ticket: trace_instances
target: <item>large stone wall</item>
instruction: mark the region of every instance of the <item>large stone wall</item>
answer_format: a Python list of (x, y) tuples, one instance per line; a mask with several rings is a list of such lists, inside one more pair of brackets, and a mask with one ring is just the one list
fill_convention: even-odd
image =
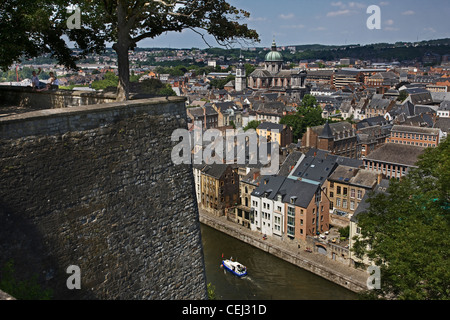
[[(173, 130), (187, 127), (185, 104), (183, 98), (157, 98), (144, 100), (60, 109), (43, 110), (2, 118), (0, 124), (0, 267), (13, 258), (18, 278), (27, 279), (36, 274), (42, 286), (51, 289), (56, 299), (205, 299), (207, 295), (203, 253), (192, 169), (191, 165), (174, 165), (171, 160), (172, 143), (171, 136)], [(81, 290), (67, 288), (66, 281), (72, 274), (65, 273), (70, 265), (79, 266), (81, 271)]]

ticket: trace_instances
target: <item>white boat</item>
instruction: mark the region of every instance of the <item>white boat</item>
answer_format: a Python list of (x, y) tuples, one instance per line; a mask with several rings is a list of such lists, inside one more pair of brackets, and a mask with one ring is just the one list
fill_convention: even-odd
[(231, 259), (227, 259), (222, 261), (222, 266), (227, 270), (239, 277), (243, 277), (243, 276), (247, 275), (247, 268), (242, 264), (236, 261), (234, 261)]

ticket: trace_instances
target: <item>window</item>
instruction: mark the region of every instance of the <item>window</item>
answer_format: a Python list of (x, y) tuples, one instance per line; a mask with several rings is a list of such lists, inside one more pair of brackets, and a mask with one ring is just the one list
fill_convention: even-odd
[(343, 199), (342, 203), (342, 207), (345, 209), (347, 209), (347, 200), (345, 199)]
[(350, 210), (355, 210), (355, 202), (354, 201), (350, 201)]
[(332, 198), (334, 197), (334, 192), (332, 192), (330, 191), (329, 197)]
[(336, 207), (341, 207), (341, 200), (342, 199), (338, 198), (336, 200)]
[(360, 200), (362, 199), (362, 190), (358, 190), (357, 195), (357, 199)]
[(350, 197), (353, 198), (355, 198), (355, 189), (352, 188), (350, 193)]
[(339, 186), (337, 186), (336, 192), (339, 196), (341, 193), (341, 187)]
[(343, 189), (343, 195), (346, 196), (348, 191), (348, 190), (345, 186)]
[(300, 225), (303, 226), (303, 219), (300, 220)]

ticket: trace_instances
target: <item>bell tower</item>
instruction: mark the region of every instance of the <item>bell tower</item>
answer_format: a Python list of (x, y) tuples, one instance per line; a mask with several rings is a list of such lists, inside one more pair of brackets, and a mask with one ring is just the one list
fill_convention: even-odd
[(240, 92), (246, 89), (246, 74), (245, 67), (243, 62), (243, 58), (242, 53), (240, 56), (239, 63), (236, 69), (235, 86), (235, 90), (238, 92)]

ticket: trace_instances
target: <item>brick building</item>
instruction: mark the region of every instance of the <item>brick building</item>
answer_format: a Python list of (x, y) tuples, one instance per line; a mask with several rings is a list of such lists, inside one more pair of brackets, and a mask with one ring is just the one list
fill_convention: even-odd
[(418, 161), (418, 157), (424, 152), (425, 148), (420, 146), (391, 143), (387, 143), (376, 150), (372, 152), (363, 160), (365, 169), (382, 174), (389, 179), (394, 178), (399, 179), (408, 173), (409, 170), (416, 167), (416, 162)]
[(222, 216), (226, 215), (226, 209), (236, 206), (239, 201), (239, 177), (236, 171), (232, 167), (231, 165), (221, 164), (206, 165), (201, 171), (200, 192), (201, 196), (200, 207), (205, 210), (218, 216)]
[(395, 125), (392, 128), (390, 137), (386, 138), (386, 143), (394, 143), (407, 145), (411, 145), (423, 147), (434, 147), (438, 145), (440, 141), (440, 129), (411, 126)]
[(350, 123), (343, 121), (344, 122), (332, 123), (326, 123), (325, 125), (308, 128), (302, 139), (302, 146), (314, 148), (331, 152), (333, 154), (352, 158), (356, 158), (358, 154), (357, 149), (357, 137), (355, 128)]

